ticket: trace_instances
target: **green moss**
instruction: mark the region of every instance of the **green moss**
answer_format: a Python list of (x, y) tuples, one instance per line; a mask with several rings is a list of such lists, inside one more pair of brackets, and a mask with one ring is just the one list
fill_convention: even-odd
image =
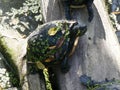
[[(13, 55), (12, 57), (13, 53), (12, 55), (13, 52), (3, 43), (4, 41), (4, 39), (0, 39), (0, 51), (5, 58), (6, 61), (4, 63), (8, 71), (10, 76), (10, 80), (13, 86), (18, 87), (20, 86), (20, 82), (19, 78), (18, 69), (14, 62), (13, 61)], [(11, 54), (11, 52), (12, 52), (12, 53)], [(6, 64), (6, 62), (7, 62), (7, 63)]]
[(86, 90), (108, 90), (108, 86), (109, 87), (114, 84), (118, 85), (117, 84), (119, 85), (120, 84), (120, 80), (115, 80), (115, 81), (103, 83), (104, 84), (96, 84), (96, 85), (92, 87), (88, 86), (88, 89)]
[[(7, 24), (12, 28), (15, 30), (16, 30), (22, 35), (24, 36), (22, 37), (26, 37), (34, 30), (40, 25), (43, 24), (43, 17), (40, 5), (41, 4), (41, 0), (18, 0), (16, 3), (16, 0), (11, 0), (13, 1), (12, 4), (12, 8), (11, 6), (10, 8), (11, 5), (6, 5), (9, 4), (11, 4), (11, 2), (8, 2), (7, 4), (3, 5), (5, 4), (3, 3), (0, 4), (3, 9), (1, 9), (2, 11), (2, 13), (4, 16), (5, 18), (2, 22), (6, 23)], [(4, 9), (7, 9), (8, 12), (5, 12), (4, 11)], [(14, 6), (19, 6), (19, 8), (17, 8), (13, 7)], [(19, 4), (21, 5), (16, 5)], [(5, 14), (5, 15), (3, 14), (6, 13)]]
[(106, 8), (109, 14), (111, 13), (111, 5), (108, 0), (105, 0), (105, 2)]
[(49, 79), (49, 74), (47, 69), (45, 69), (44, 68), (43, 73), (45, 77), (46, 85), (47, 90), (53, 90), (52, 87), (51, 83)]

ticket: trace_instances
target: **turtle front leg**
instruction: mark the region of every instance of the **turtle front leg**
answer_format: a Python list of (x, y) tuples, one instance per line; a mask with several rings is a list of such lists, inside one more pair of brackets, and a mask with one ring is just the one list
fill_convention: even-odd
[(88, 20), (90, 22), (93, 20), (94, 14), (92, 6), (93, 2), (93, 0), (89, 0), (86, 4), (88, 12), (89, 17)]
[(70, 70), (70, 66), (68, 62), (68, 57), (66, 55), (65, 59), (61, 62), (61, 71), (62, 73), (66, 73)]

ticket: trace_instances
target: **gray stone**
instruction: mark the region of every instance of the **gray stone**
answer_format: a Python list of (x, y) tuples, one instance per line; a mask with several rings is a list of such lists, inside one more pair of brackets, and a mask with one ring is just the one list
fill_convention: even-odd
[(114, 84), (110, 84), (106, 85), (108, 84), (104, 85), (102, 86), (104, 87), (100, 86), (102, 87), (95, 89), (98, 90), (120, 90), (120, 83), (112, 83)]
[(120, 42), (120, 31), (117, 31), (115, 32), (118, 38), (119, 44)]
[(19, 90), (15, 87), (11, 87), (13, 88), (3, 89), (6, 90)]

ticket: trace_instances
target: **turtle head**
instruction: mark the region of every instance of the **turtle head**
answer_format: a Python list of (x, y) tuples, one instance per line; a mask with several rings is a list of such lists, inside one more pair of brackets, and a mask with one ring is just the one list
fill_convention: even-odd
[(84, 35), (87, 30), (87, 26), (85, 24), (84, 26), (78, 25), (80, 24), (76, 21), (75, 23), (75, 21), (72, 23), (71, 24), (69, 27), (69, 28), (71, 35), (80, 36)]

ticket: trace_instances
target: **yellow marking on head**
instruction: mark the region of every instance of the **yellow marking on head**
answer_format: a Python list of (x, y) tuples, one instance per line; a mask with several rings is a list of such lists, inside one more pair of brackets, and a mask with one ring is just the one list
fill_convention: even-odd
[(51, 36), (55, 35), (57, 32), (58, 31), (56, 27), (52, 27), (54, 28), (50, 28), (48, 31), (48, 34)]

